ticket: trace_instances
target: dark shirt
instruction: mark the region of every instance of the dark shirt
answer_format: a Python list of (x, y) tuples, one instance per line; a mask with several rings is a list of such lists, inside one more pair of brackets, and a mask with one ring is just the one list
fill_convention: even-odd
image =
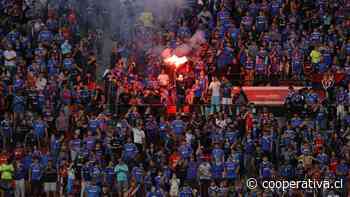
[(185, 96), (186, 91), (185, 84), (182, 82), (178, 82), (177, 80), (176, 88), (176, 92), (178, 96)]
[(44, 182), (51, 183), (56, 182), (57, 180), (57, 173), (56, 169), (55, 169), (51, 167), (52, 168), (46, 168), (44, 172)]

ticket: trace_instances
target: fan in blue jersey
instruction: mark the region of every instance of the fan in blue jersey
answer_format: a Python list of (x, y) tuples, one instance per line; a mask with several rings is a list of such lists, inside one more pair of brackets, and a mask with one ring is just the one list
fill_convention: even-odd
[(265, 31), (267, 27), (267, 20), (263, 12), (261, 10), (259, 14), (256, 18), (256, 20), (255, 24), (257, 32), (260, 33)]
[(90, 183), (90, 184), (86, 186), (85, 191), (84, 191), (87, 197), (99, 197), (101, 194), (101, 190), (100, 186), (98, 186), (94, 180)]
[(64, 68), (70, 71), (72, 71), (74, 67), (74, 60), (71, 58), (64, 58), (63, 60), (63, 64)]
[(219, 164), (218, 165), (223, 163), (224, 161), (224, 152), (222, 148), (221, 148), (219, 144), (215, 144), (215, 146), (212, 151), (213, 161), (215, 164)]
[(186, 159), (190, 158), (193, 152), (192, 148), (190, 144), (188, 144), (184, 141), (180, 147), (178, 149), (179, 153), (180, 153), (182, 158), (185, 159)]
[(37, 120), (33, 122), (33, 127), (35, 135), (40, 139), (47, 138), (48, 136), (47, 126), (45, 122), (44, 121), (40, 115)]
[(144, 169), (141, 163), (139, 166), (136, 166), (132, 169), (131, 174), (134, 179), (135, 179), (136, 183), (141, 184), (143, 183), (145, 174)]
[(267, 179), (271, 178), (272, 172), (272, 167), (273, 167), (271, 162), (269, 161), (267, 157), (263, 157), (263, 160), (260, 166), (259, 170), (259, 174), (262, 179)]
[(39, 32), (38, 39), (39, 42), (50, 43), (52, 41), (53, 37), (52, 33), (46, 28), (43, 29), (43, 30)]
[(239, 174), (240, 166), (239, 160), (237, 160), (231, 157), (228, 157), (227, 161), (224, 163), (225, 169), (225, 178), (227, 178), (231, 183), (238, 178), (239, 178)]
[(181, 135), (184, 131), (185, 127), (186, 126), (184, 121), (182, 119), (181, 121), (181, 116), (176, 116), (176, 118), (171, 124), (173, 132), (177, 135)]
[(194, 195), (193, 196), (193, 191), (191, 187), (185, 185), (180, 191), (178, 196), (181, 197), (193, 197)]
[(262, 137), (260, 141), (261, 150), (266, 154), (268, 155), (268, 154), (272, 153), (273, 149), (273, 140), (272, 136), (265, 132), (264, 132)]
[(135, 157), (138, 153), (138, 149), (136, 145), (133, 143), (132, 142), (130, 138), (128, 138), (127, 142), (123, 147), (123, 159), (126, 161), (130, 161), (134, 159), (135, 159)]
[(37, 195), (41, 195), (40, 194), (42, 190), (42, 186), (41, 184), (43, 173), (44, 173), (44, 169), (42, 165), (41, 163), (40, 165), (39, 158), (37, 157), (33, 157), (33, 162), (30, 166), (29, 171), (29, 181), (30, 181), (33, 194)]

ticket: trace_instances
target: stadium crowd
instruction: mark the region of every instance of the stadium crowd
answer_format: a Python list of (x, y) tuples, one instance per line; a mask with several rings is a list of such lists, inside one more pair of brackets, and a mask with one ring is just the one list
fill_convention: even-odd
[[(0, 175), (1, 196), (78, 196), (97, 197), (120, 196), (172, 197), (202, 196), (216, 197), (257, 196), (348, 196), (350, 153), (349, 73), (350, 69), (350, 0), (236, 0), (186, 0), (185, 8), (177, 10), (178, 16), (162, 25), (155, 27), (147, 23), (157, 24), (157, 18), (140, 19), (131, 36), (116, 33), (113, 37), (117, 44), (113, 44), (109, 65), (101, 81), (98, 73), (104, 65), (98, 63), (102, 55), (101, 32), (107, 23), (107, 11), (99, 6), (99, 2), (88, 0), (86, 6), (73, 6), (79, 1), (39, 1), (1, 0), (0, 5), (0, 127), (1, 134)], [(281, 113), (277, 114), (271, 107), (259, 107), (249, 103), (243, 91), (234, 91), (234, 87), (246, 85), (281, 85), (285, 80), (291, 85)], [(246, 179), (252, 177), (262, 180), (302, 180), (307, 178), (321, 180), (342, 180), (344, 187), (340, 189), (282, 190), (264, 190), (260, 187), (252, 190), (246, 187)], [(205, 41), (187, 54), (189, 61), (176, 68), (163, 62), (162, 54), (148, 49), (161, 45), (174, 50), (189, 40), (199, 30), (205, 33)], [(324, 80), (316, 83), (311, 82), (314, 75), (322, 75)], [(177, 111), (175, 117), (168, 113), (168, 109), (175, 106)], [(335, 80), (337, 73), (345, 77), (340, 81)], [(319, 95), (318, 90), (325, 91), (325, 99)], [(293, 85), (306, 87), (294, 90)]]

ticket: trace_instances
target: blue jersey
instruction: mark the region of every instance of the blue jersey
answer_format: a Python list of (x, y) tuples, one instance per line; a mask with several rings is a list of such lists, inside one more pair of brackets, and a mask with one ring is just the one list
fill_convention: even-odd
[(245, 65), (244, 63), (245, 69), (250, 70), (254, 69), (255, 65), (254, 61), (248, 59), (245, 63)]
[(57, 61), (53, 59), (49, 59), (48, 62), (47, 67), (49, 76), (57, 75), (59, 73), (59, 69), (57, 67), (58, 62)]
[(222, 24), (227, 25), (229, 22), (230, 24), (230, 13), (226, 11), (221, 11), (219, 12), (218, 13), (218, 17)]
[(65, 58), (63, 61), (63, 65), (65, 69), (69, 70), (73, 69), (73, 59), (69, 58)]
[(248, 16), (246, 16), (242, 18), (242, 23), (246, 28), (250, 28), (253, 22), (253, 21), (252, 17)]
[(231, 34), (231, 38), (234, 43), (235, 43), (239, 40), (238, 39), (239, 36), (240, 30), (239, 28), (234, 28), (236, 29), (232, 30)]
[(257, 28), (259, 31), (263, 31), (265, 28), (267, 21), (266, 22), (266, 17), (264, 16), (259, 16), (256, 18), (256, 22)]
[(345, 47), (346, 54), (349, 55), (350, 55), (350, 43), (347, 43)]
[(90, 130), (94, 132), (95, 134), (97, 131), (98, 126), (99, 128), (99, 121), (97, 119), (93, 119), (89, 121), (88, 125)]
[(172, 128), (175, 133), (175, 134), (180, 135), (184, 132), (185, 127), (185, 123), (181, 120), (174, 120), (172, 123)]
[(193, 151), (191, 146), (187, 144), (183, 145), (182, 144), (179, 148), (179, 151), (182, 157), (182, 158), (186, 159), (190, 157), (191, 156)]
[(264, 60), (264, 58), (259, 56), (257, 56), (256, 59), (255, 69), (257, 72), (257, 73), (261, 74), (265, 73), (266, 67)]
[(236, 131), (227, 131), (229, 132), (225, 132), (225, 139), (227, 139), (230, 144), (232, 144), (236, 142), (238, 136), (238, 132)]
[(296, 74), (300, 74), (302, 70), (302, 63), (300, 59), (298, 57), (297, 59), (293, 59), (292, 64), (292, 73)]
[(336, 102), (339, 106), (339, 104), (344, 104), (346, 103), (348, 99), (348, 94), (344, 91), (340, 91), (342, 92), (337, 93), (336, 98)]
[(90, 175), (93, 179), (97, 181), (97, 183), (100, 183), (101, 181), (101, 177), (102, 179), (103, 172), (99, 167), (95, 166), (94, 166), (90, 168)]
[(215, 161), (218, 162), (222, 161), (222, 160), (224, 156), (224, 151), (220, 148), (214, 148), (212, 151), (212, 155)]
[(306, 102), (309, 104), (313, 104), (317, 103), (318, 99), (318, 95), (315, 93), (310, 93), (312, 94), (307, 94), (306, 97)]
[(138, 167), (134, 167), (132, 170), (131, 175), (132, 173), (132, 175), (135, 179), (137, 183), (142, 183), (144, 176), (144, 170), (142, 168)]
[(200, 86), (196, 86), (198, 87), (195, 87), (194, 92), (195, 97), (201, 97), (202, 95), (202, 90)]
[(284, 165), (286, 166), (281, 166), (281, 173), (280, 171), (281, 176), (286, 178), (293, 177), (294, 175), (294, 169), (292, 165)]
[(332, 63), (332, 58), (333, 60), (331, 53), (327, 50), (322, 54), (324, 62), (327, 66), (330, 66)]
[(127, 159), (131, 159), (135, 157), (138, 152), (138, 150), (135, 144), (131, 143), (126, 143), (128, 144), (125, 144), (123, 149), (124, 157)]
[(315, 42), (319, 42), (321, 40), (321, 36), (320, 32), (313, 32), (311, 35), (311, 40)]
[(42, 122), (34, 122), (33, 127), (35, 135), (39, 137), (39, 138), (43, 138), (45, 134), (46, 125)]
[(91, 136), (89, 136), (85, 138), (84, 141), (85, 144), (87, 149), (89, 150), (93, 150), (91, 149), (95, 148), (96, 141), (95, 137)]
[(43, 30), (45, 31), (41, 31), (39, 34), (38, 39), (40, 42), (49, 42), (51, 41), (53, 36), (51, 32), (47, 30)]
[(52, 152), (57, 153), (60, 149), (60, 139), (56, 137), (53, 137), (55, 138), (51, 140), (51, 148)]
[(198, 166), (197, 162), (191, 161), (188, 164), (187, 173), (186, 177), (189, 181), (190, 180), (196, 179), (197, 175), (197, 170)]
[(248, 6), (249, 12), (254, 18), (257, 14), (259, 9), (259, 8), (257, 4), (253, 3), (252, 3)]
[(336, 170), (340, 173), (346, 176), (347, 176), (347, 175), (349, 172), (349, 168), (348, 164), (344, 163), (339, 163), (341, 164), (337, 165)]
[[(45, 49), (42, 47), (37, 47), (39, 48), (35, 48), (34, 54), (39, 56), (43, 56), (45, 53)], [(42, 64), (40, 63), (44, 61), (42, 59), (38, 59), (37, 58), (36, 63), (40, 64)]]
[(17, 79), (16, 81), (15, 79), (14, 86), (15, 92), (17, 89), (21, 89), (23, 87), (24, 83), (25, 82), (21, 79)]
[(156, 191), (154, 192), (147, 192), (147, 193), (146, 197), (163, 197), (164, 196), (161, 191)]
[(299, 118), (296, 117), (291, 119), (291, 123), (292, 127), (299, 127), (303, 122), (303, 120)]
[(45, 99), (46, 101), (45, 95), (43, 93), (39, 93), (37, 96), (37, 100), (39, 100), (37, 102), (39, 106), (39, 107), (43, 107), (44, 103), (45, 105)]
[(324, 73), (328, 70), (328, 66), (325, 62), (321, 62), (317, 64), (319, 74), (320, 73)]
[(189, 187), (184, 187), (184, 189), (183, 187), (181, 191), (180, 191), (178, 196), (181, 197), (192, 197), (193, 196), (193, 192), (191, 188)]
[(279, 10), (281, 6), (279, 2), (275, 1), (271, 3), (271, 12), (270, 12), (272, 16), (276, 16), (279, 12)]
[(22, 42), (20, 44), (22, 49), (29, 49), (29, 45), (31, 41), (30, 40), (28, 37), (23, 36), (23, 38), (22, 36), (20, 41)]
[(229, 179), (233, 179), (237, 178), (237, 174), (236, 172), (239, 166), (239, 163), (237, 162), (231, 161), (227, 161), (226, 163), (225, 161), (226, 177)]
[(261, 148), (262, 150), (267, 152), (271, 152), (272, 151), (271, 147), (272, 149), (272, 140), (270, 136), (263, 136), (260, 142), (261, 144)]
[(159, 189), (161, 187), (162, 177), (161, 176), (158, 176), (154, 177), (154, 182), (157, 189)]
[(224, 170), (224, 165), (220, 164), (221, 165), (212, 165), (211, 168), (212, 178), (214, 179), (218, 179), (222, 178)]
[(210, 138), (213, 144), (214, 143), (219, 143), (223, 141), (224, 139), (224, 137), (222, 133), (217, 132), (213, 132), (212, 134), (211, 132)]
[(31, 170), (31, 180), (40, 181), (42, 177), (43, 172), (43, 168), (42, 168), (41, 164), (38, 163), (36, 164), (33, 163), (30, 168)]
[(7, 39), (13, 44), (15, 44), (18, 39), (19, 39), (20, 33), (17, 31), (12, 31), (7, 34)]
[(48, 166), (48, 161), (54, 159), (49, 155), (45, 154), (41, 156), (40, 163), (43, 164), (41, 165), (45, 167)]
[(87, 197), (99, 197), (101, 193), (101, 190), (99, 186), (95, 185), (88, 185), (85, 190), (85, 191), (87, 195)]
[(74, 98), (74, 102), (78, 104), (82, 103), (81, 102), (80, 95), (78, 91), (72, 90), (72, 97)]
[(271, 177), (272, 171), (272, 167), (271, 163), (267, 162), (265, 163), (264, 161), (261, 165), (260, 170), (260, 174), (263, 178), (267, 178)]
[(16, 112), (23, 112), (25, 107), (25, 100), (23, 96), (15, 95), (13, 103), (13, 110)]
[(22, 160), (23, 165), (26, 171), (29, 170), (32, 164), (32, 155), (26, 155)]
[(78, 152), (80, 150), (81, 144), (81, 139), (72, 139), (69, 143), (71, 150)]
[(317, 162), (318, 161), (319, 161), (321, 165), (328, 165), (329, 163), (329, 156), (327, 154), (323, 153), (322, 153), (320, 154), (316, 157)]
[(248, 139), (246, 143), (245, 142), (245, 146), (244, 149), (246, 153), (251, 154), (254, 152), (255, 148), (255, 144), (253, 140), (252, 139)]
[(56, 30), (58, 26), (58, 22), (56, 20), (52, 20), (51, 19), (47, 20), (47, 24), (46, 22), (48, 29), (52, 30)]
[(90, 167), (88, 165), (84, 165), (81, 169), (81, 174), (82, 178), (86, 181), (90, 181), (91, 180), (90, 171)]
[(14, 179), (17, 180), (25, 179), (26, 177), (26, 175), (27, 173), (25, 168), (24, 165), (18, 165), (20, 166), (16, 168), (14, 172)]

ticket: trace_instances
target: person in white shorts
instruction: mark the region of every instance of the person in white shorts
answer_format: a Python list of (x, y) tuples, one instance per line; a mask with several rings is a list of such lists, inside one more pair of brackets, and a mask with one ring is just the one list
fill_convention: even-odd
[(57, 196), (57, 179), (58, 175), (57, 171), (53, 166), (53, 164), (51, 160), (49, 160), (48, 163), (48, 165), (44, 172), (44, 191), (48, 197), (52, 196), (55, 197)]
[(222, 98), (221, 102), (223, 110), (226, 112), (231, 114), (232, 100), (232, 87), (233, 87), (231, 83), (226, 77), (222, 77), (221, 90)]

